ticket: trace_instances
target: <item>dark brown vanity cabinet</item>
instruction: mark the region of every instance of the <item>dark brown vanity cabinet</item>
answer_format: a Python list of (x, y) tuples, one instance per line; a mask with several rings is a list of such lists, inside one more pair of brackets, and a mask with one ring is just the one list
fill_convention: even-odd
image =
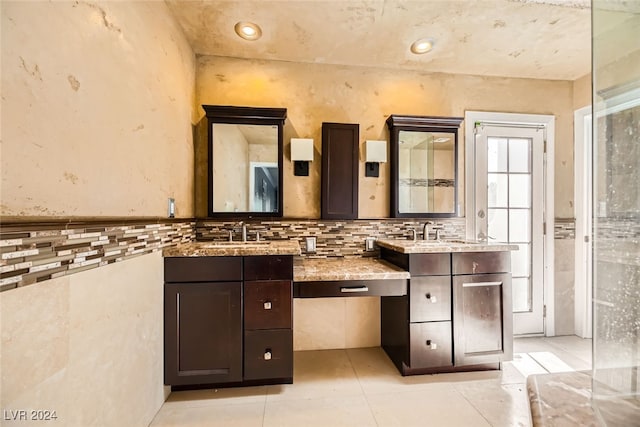
[(512, 356), (511, 297), (510, 295), (509, 252), (403, 254), (382, 248), (381, 253), (383, 258), (410, 271), (409, 289), (405, 297), (381, 297), (381, 345), (403, 375), (482, 369), (498, 369), (501, 361), (510, 360)]
[(293, 265), (292, 256), (253, 256), (249, 257), (165, 257), (165, 298), (164, 303), (165, 325), (165, 384), (175, 386), (272, 383), (293, 381), (292, 291)]
[(321, 191), (321, 215), (323, 219), (356, 219), (358, 215), (358, 202), (359, 144), (359, 124), (322, 123), (322, 168)]
[(511, 289), (510, 256), (509, 252), (479, 252), (475, 253), (452, 253), (453, 316), (455, 320), (453, 329), (455, 350), (455, 365), (459, 366), (492, 363), (511, 360), (513, 353), (512, 300)]
[(165, 384), (178, 386), (183, 385), (235, 382), (242, 380), (242, 259), (233, 257), (178, 257), (165, 259), (164, 313), (165, 325)]
[(259, 257), (244, 257), (244, 362), (244, 380), (270, 380), (274, 382), (291, 383), (293, 375), (292, 293), (293, 261), (292, 256), (261, 256)]

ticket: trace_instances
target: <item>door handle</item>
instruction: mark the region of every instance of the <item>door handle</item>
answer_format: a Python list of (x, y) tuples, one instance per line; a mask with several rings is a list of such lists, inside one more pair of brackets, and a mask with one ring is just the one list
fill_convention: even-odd
[(496, 281), (492, 282), (482, 282), (464, 283), (463, 282), (462, 287), (472, 287), (491, 286), (500, 286), (504, 283), (501, 281)]
[(496, 240), (496, 238), (485, 234), (483, 231), (480, 231), (478, 234), (478, 240), (480, 241), (492, 239), (490, 240)]

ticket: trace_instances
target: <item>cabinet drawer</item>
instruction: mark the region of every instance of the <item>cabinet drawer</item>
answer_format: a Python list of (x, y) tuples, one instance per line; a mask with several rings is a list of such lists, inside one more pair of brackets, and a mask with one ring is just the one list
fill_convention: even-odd
[(409, 271), (412, 276), (419, 275), (451, 275), (451, 255), (448, 253), (433, 253), (431, 254), (410, 254), (409, 263)]
[(250, 256), (244, 257), (244, 278), (246, 281), (259, 280), (293, 280), (293, 256), (282, 255), (284, 256)]
[(350, 280), (307, 282), (295, 282), (294, 287), (294, 297), (299, 298), (347, 297), (380, 296), (404, 296), (407, 292), (407, 279), (382, 279), (380, 280)]
[(410, 279), (409, 293), (410, 309), (410, 322), (441, 321), (451, 320), (451, 280), (450, 276), (420, 276)]
[(244, 283), (244, 330), (265, 329), (287, 329), (292, 327), (292, 281), (253, 281)]
[(452, 253), (453, 274), (456, 275), (510, 272), (510, 251), (502, 252), (480, 252), (458, 253)]
[(244, 362), (244, 380), (266, 379), (293, 378), (293, 337), (291, 328), (283, 330), (275, 330), (245, 331)]
[(452, 356), (452, 331), (451, 322), (447, 321), (445, 322), (410, 323), (409, 327), (410, 339), (410, 368), (420, 368), (444, 367), (453, 365)]
[(165, 282), (201, 282), (224, 281), (237, 281), (242, 280), (242, 257), (168, 257), (164, 259), (164, 272)]

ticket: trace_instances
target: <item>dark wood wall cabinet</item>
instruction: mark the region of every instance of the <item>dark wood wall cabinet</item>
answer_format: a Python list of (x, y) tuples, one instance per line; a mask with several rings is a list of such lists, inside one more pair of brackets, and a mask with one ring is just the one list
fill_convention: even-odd
[(359, 139), (359, 124), (322, 123), (322, 167), (321, 190), (321, 219), (356, 219), (358, 215), (358, 207)]
[(293, 378), (292, 289), (293, 256), (248, 256), (244, 257), (165, 257), (164, 315), (165, 353), (165, 383), (175, 389), (199, 387), (291, 383)]
[(510, 256), (508, 252), (401, 254), (382, 247), (381, 257), (411, 272), (407, 295), (400, 297), (381, 297), (381, 344), (402, 375), (476, 370), (499, 369), (502, 361), (512, 360), (512, 329)]

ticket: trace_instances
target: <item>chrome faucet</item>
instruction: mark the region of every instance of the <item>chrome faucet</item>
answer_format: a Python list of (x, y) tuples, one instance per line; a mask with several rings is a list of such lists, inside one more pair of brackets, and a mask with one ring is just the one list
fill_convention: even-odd
[(433, 222), (427, 220), (423, 226), (423, 240), (429, 240), (429, 225), (433, 224)]
[[(236, 223), (236, 225), (232, 228), (235, 229), (235, 227), (239, 226), (241, 227), (242, 235), (242, 242), (246, 242), (247, 240), (247, 225), (242, 221), (240, 221)], [(230, 231), (229, 234), (229, 241), (232, 241), (232, 231)]]
[(417, 233), (415, 229), (414, 228), (410, 228), (409, 231), (411, 234), (413, 242), (414, 241), (416, 241), (417, 235)]
[(242, 228), (242, 241), (245, 242), (247, 241), (247, 226), (244, 222), (240, 221), (240, 224)]

